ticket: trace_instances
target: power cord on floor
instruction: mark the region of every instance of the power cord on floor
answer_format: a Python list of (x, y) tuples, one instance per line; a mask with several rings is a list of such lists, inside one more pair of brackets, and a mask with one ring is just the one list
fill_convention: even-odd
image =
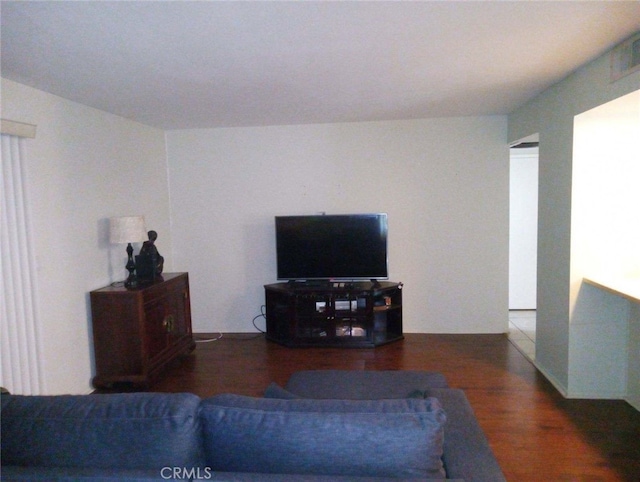
[[(265, 312), (266, 306), (262, 304), (260, 314), (255, 316), (252, 320), (253, 325), (260, 334), (264, 334), (267, 333), (256, 325), (256, 321), (260, 318), (266, 319), (266, 314)], [(217, 341), (223, 338), (223, 333), (219, 332), (217, 337), (213, 338), (201, 339), (196, 339), (195, 342), (198, 343), (205, 343)]]
[(264, 335), (265, 331), (259, 328), (256, 324), (256, 320), (260, 318), (264, 318), (266, 322), (266, 316), (265, 312), (266, 306), (262, 304), (261, 309), (261, 313), (253, 318), (252, 322), (253, 326), (261, 333)]
[(212, 342), (220, 340), (223, 336), (224, 335), (220, 332), (219, 332), (217, 337), (213, 338), (201, 339), (196, 339), (195, 342), (198, 343), (205, 343)]

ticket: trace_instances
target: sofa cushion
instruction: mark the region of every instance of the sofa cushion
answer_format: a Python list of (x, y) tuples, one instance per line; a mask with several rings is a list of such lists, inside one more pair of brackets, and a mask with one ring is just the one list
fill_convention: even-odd
[(447, 380), (441, 373), (415, 370), (390, 370), (380, 371), (358, 370), (306, 370), (293, 373), (286, 385), (285, 389), (293, 394), (304, 398), (323, 399), (382, 399), (405, 398), (412, 392), (416, 390), (426, 390), (430, 388), (448, 388)]
[(194, 466), (202, 463), (201, 432), (198, 416), (200, 398), (192, 394), (171, 394), (131, 393), (122, 394), (43, 396), (2, 395), (1, 418), (2, 441), (1, 456), (3, 465), (91, 468), (157, 469), (167, 466)]
[(203, 401), (201, 407), (206, 463), (215, 471), (226, 471), (321, 475), (443, 478), (445, 474), (442, 463), (443, 427), (446, 417), (437, 399), (348, 400), (262, 399), (229, 394), (217, 396)]

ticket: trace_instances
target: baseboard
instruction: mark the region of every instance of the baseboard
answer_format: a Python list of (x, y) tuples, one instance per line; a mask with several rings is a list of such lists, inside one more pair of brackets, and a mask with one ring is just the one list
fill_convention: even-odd
[(573, 399), (580, 399), (603, 400), (625, 400), (626, 393), (610, 392), (601, 393), (595, 392), (578, 392), (568, 391), (564, 398)]
[(571, 399), (618, 400), (624, 400), (636, 410), (640, 411), (640, 397), (630, 397), (625, 393), (596, 393), (592, 392), (586, 393), (576, 392), (572, 392), (565, 387), (559, 380), (552, 375), (541, 365), (534, 360), (531, 360), (534, 365), (557, 390), (564, 398)]
[(556, 378), (552, 375), (540, 364), (536, 360), (532, 360), (534, 365), (560, 393), (563, 397), (568, 398), (568, 392), (567, 387), (563, 384)]
[(640, 397), (636, 396), (637, 397), (625, 397), (625, 401), (635, 409), (639, 411), (640, 411)]

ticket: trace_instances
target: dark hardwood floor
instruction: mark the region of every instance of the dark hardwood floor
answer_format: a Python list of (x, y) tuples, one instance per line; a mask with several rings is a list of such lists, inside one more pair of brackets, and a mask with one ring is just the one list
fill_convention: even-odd
[[(640, 413), (623, 401), (607, 400), (566, 400), (503, 335), (447, 335), (407, 334), (405, 340), (373, 349), (288, 348), (266, 341), (262, 335), (238, 334), (225, 334), (220, 340), (198, 344), (196, 350), (168, 372), (151, 390), (163, 392), (191, 391), (202, 397), (227, 392), (260, 397), (271, 380), (284, 385), (294, 371), (308, 369), (399, 370), (420, 370), (439, 371), (447, 377), (450, 386), (464, 390), (506, 476), (508, 481), (640, 481)], [(197, 334), (196, 339), (216, 338), (217, 334)]]

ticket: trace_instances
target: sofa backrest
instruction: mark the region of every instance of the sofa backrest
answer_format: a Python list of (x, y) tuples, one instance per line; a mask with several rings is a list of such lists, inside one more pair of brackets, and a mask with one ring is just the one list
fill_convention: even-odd
[(193, 467), (202, 465), (202, 436), (198, 414), (201, 399), (192, 394), (127, 393), (122, 394), (39, 396), (2, 395), (0, 416), (2, 437), (1, 452), (2, 465), (56, 467), (142, 469), (161, 469), (165, 467)]

